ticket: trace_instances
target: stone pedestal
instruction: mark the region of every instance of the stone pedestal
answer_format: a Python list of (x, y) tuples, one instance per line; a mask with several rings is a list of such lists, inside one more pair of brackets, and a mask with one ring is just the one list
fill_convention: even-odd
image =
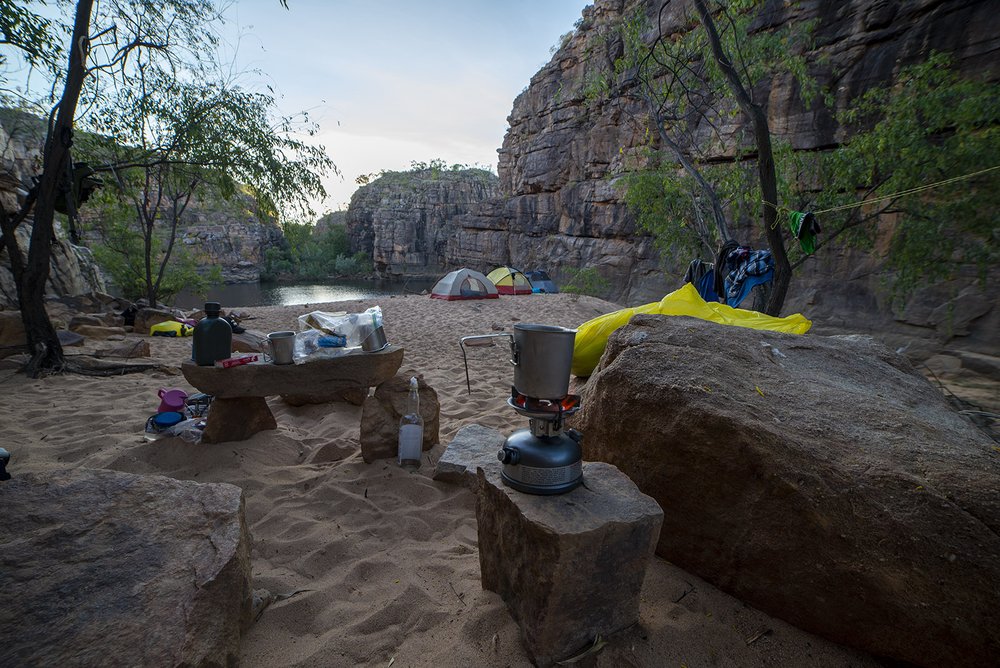
[(549, 666), (588, 647), (598, 635), (605, 637), (638, 621), (639, 597), (647, 565), (661, 527), (663, 513), (655, 501), (639, 491), (630, 479), (613, 466), (600, 462), (584, 463), (584, 485), (558, 496), (538, 496), (519, 492), (502, 485), (499, 469), (479, 470), (477, 510), (479, 551), (483, 588), (499, 593), (520, 627), (523, 644), (537, 666)]

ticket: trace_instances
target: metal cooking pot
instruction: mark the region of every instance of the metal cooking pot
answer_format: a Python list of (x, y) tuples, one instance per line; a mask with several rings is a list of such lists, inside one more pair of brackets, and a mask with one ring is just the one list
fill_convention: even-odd
[(576, 331), (555, 326), (535, 324), (515, 324), (514, 328), (512, 354), (512, 363), (514, 367), (514, 386), (520, 393), (533, 398), (559, 400), (568, 394)]
[[(514, 334), (506, 333), (463, 337), (460, 342), (465, 356), (465, 344), (505, 337), (510, 339), (511, 363), (514, 367), (514, 387), (520, 393), (537, 399), (560, 400), (568, 394), (576, 330), (547, 325), (521, 323), (514, 325)], [(466, 361), (467, 386), (469, 385), (467, 359)]]

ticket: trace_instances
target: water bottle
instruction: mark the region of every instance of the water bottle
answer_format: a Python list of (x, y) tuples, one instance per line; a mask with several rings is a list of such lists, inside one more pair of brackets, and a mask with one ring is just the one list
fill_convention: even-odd
[(204, 308), (206, 316), (198, 322), (194, 329), (192, 347), (192, 358), (198, 366), (212, 366), (218, 360), (230, 358), (232, 351), (232, 329), (228, 321), (220, 317), (221, 305), (216, 302), (206, 302)]
[(405, 413), (400, 420), (398, 447), (398, 457), (399, 465), (406, 468), (419, 468), (421, 463), (423, 436), (423, 421), (419, 411), (418, 379), (411, 376), (409, 394)]

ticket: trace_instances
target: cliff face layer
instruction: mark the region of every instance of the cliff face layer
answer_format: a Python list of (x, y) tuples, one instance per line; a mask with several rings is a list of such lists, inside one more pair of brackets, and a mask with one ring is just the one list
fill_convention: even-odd
[[(46, 288), (48, 295), (71, 296), (106, 290), (105, 283), (88, 249), (69, 242), (57, 227), (51, 250), (50, 274)], [(24, 184), (30, 175), (39, 172), (40, 156), (37, 139), (34, 135), (15, 132), (10, 134), (0, 126), (0, 202), (7, 212), (17, 211), (19, 204), (19, 191), (24, 192)], [(15, 282), (11, 272), (8, 254), (5, 248), (0, 254), (0, 309), (19, 309)], [(31, 218), (18, 227), (15, 235), (22, 253), (27, 253), (31, 234)]]
[(487, 171), (476, 169), (449, 170), (432, 168), (405, 172), (389, 172), (359, 189), (352, 197), (347, 214), (348, 233), (352, 241), (352, 252), (364, 252), (372, 256), (376, 273), (385, 276), (416, 275), (436, 275), (453, 261), (449, 253), (451, 238), (463, 224), (473, 225), (484, 203), (496, 199), (499, 194), (497, 177)]
[(204, 199), (192, 202), (184, 216), (183, 225), (179, 226), (177, 240), (195, 259), (200, 267), (220, 266), (223, 280), (228, 283), (254, 282), (259, 281), (264, 252), (269, 248), (280, 246), (284, 238), (281, 228), (267, 216), (259, 216), (250, 197), (238, 195), (227, 201)]

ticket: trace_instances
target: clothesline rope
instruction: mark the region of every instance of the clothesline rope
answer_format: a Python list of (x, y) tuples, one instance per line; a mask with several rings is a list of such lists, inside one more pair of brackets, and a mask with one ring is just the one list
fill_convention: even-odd
[[(1000, 169), (1000, 164), (991, 167), (929, 184), (918, 186), (872, 199), (867, 199), (852, 203), (811, 212), (815, 215), (851, 209), (920, 192), (974, 177)], [(763, 200), (764, 205), (771, 206), (777, 212), (792, 212), (792, 210)]]

